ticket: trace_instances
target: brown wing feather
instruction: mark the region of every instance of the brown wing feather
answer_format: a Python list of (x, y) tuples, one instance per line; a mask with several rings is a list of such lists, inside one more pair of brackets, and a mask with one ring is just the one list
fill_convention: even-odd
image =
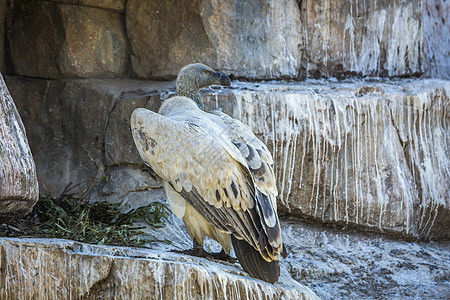
[(273, 200), (278, 194), (276, 186), (276, 181), (273, 169), (273, 159), (265, 144), (257, 138), (249, 127), (245, 124), (219, 111), (213, 111), (211, 116), (216, 119), (216, 122), (221, 122), (224, 129), (230, 139), (235, 146), (241, 153), (248, 165), (251, 173), (256, 180), (255, 183), (258, 188), (264, 193), (268, 195), (273, 195)]

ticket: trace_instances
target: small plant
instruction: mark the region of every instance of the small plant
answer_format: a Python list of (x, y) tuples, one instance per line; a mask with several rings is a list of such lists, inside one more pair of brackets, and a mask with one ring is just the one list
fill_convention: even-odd
[(161, 241), (147, 235), (141, 230), (146, 227), (134, 227), (133, 223), (139, 220), (144, 220), (152, 227), (163, 227), (170, 211), (164, 203), (154, 202), (147, 206), (139, 208), (126, 214), (121, 213), (119, 205), (103, 202), (87, 203), (71, 195), (66, 195), (61, 198), (57, 199), (46, 196), (41, 197), (31, 213), (22, 219), (0, 226), (0, 236), (26, 236), (70, 239), (86, 243), (128, 246), (142, 246), (153, 241)]

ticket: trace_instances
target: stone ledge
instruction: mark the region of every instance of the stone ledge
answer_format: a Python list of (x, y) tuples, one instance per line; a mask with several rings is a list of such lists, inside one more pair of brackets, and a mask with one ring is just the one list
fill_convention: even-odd
[(28, 239), (0, 238), (0, 299), (11, 299), (51, 298), (60, 299), (124, 299), (249, 299), (320, 299), (309, 289), (299, 284), (286, 274), (274, 285), (248, 277), (244, 272), (230, 264), (222, 264), (204, 259), (165, 252), (144, 249), (91, 245), (66, 240), (50, 239)]

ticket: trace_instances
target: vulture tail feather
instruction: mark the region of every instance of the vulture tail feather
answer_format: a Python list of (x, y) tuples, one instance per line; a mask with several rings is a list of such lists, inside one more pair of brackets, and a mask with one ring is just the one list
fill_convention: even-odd
[(273, 284), (277, 281), (280, 275), (280, 270), (279, 261), (275, 260), (268, 262), (260, 255), (262, 254), (244, 240), (240, 240), (236, 238), (232, 235), (231, 237), (234, 250), (239, 262), (245, 271), (251, 275), (251, 276)]

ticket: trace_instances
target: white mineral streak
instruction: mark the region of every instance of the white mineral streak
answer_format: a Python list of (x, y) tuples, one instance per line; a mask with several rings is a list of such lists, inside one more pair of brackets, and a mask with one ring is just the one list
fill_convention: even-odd
[[(319, 73), (326, 76), (334, 75), (338, 73), (353, 73), (372, 76), (398, 76), (409, 74), (428, 72), (431, 67), (434, 73), (448, 79), (448, 48), (437, 46), (435, 41), (443, 40), (444, 45), (448, 45), (449, 38), (445, 35), (448, 31), (445, 21), (441, 20), (440, 15), (447, 15), (449, 10), (445, 3), (440, 3), (441, 9), (431, 8), (432, 4), (424, 4), (431, 1), (411, 0), (371, 1), (367, 0), (353, 1), (316, 0), (300, 2), (305, 11), (302, 20), (302, 33), (304, 37), (302, 44), (306, 50), (301, 60), (307, 75), (315, 75)], [(436, 58), (444, 64), (436, 66), (432, 57), (424, 51), (424, 46), (430, 48), (432, 54), (436, 54)], [(423, 10), (432, 11), (432, 17)]]
[[(249, 78), (259, 78), (296, 77), (300, 66), (300, 47), (301, 39), (300, 14), (297, 3), (292, 0), (268, 1), (222, 1), (202, 1), (201, 14), (208, 38), (214, 46), (217, 66), (221, 71)], [(227, 28), (226, 32), (222, 28)]]
[[(281, 203), (306, 215), (326, 221), (341, 221), (396, 231), (414, 235), (427, 236), (433, 227), (439, 209), (449, 209), (450, 203), (449, 185), (450, 175), (449, 156), (449, 98), (450, 82), (441, 80), (405, 80), (391, 83), (358, 82), (354, 83), (332, 83), (321, 81), (293, 84), (260, 84), (238, 83), (228, 98), (220, 100), (219, 106), (251, 127), (268, 145), (274, 154), (275, 164)], [(210, 100), (218, 100), (220, 96), (214, 95)]]
[(274, 285), (250, 278), (243, 271), (229, 264), (221, 264), (204, 259), (186, 256), (173, 253), (144, 249), (90, 245), (64, 240), (36, 239), (15, 239), (1, 238), (0, 243), (0, 258), (2, 273), (0, 279), (0, 299), (85, 299), (236, 299), (319, 299), (311, 290), (296, 282), (289, 275), (284, 274), (283, 281)]
[(422, 0), (423, 12), (423, 50), (424, 60), (426, 67), (425, 71), (427, 76), (432, 77), (436, 77), (450, 79), (450, 27), (448, 24), (450, 16), (450, 2), (445, 0)]

